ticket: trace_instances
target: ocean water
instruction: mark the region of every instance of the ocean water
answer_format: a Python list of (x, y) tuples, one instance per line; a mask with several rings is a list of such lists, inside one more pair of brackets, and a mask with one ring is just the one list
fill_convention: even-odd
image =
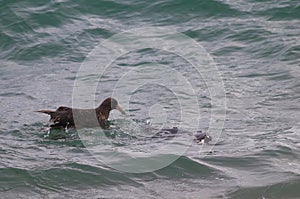
[[(300, 113), (300, 2), (295, 0), (274, 1), (238, 0), (177, 0), (145, 1), (141, 0), (85, 1), (76, 0), (20, 1), (0, 1), (0, 64), (0, 184), (1, 198), (252, 198), (300, 198)], [(96, 97), (83, 95), (97, 105), (117, 89), (123, 94), (117, 100), (126, 107), (127, 114), (126, 118), (113, 110), (112, 117), (113, 126), (109, 138), (98, 136), (97, 132), (87, 128), (79, 136), (74, 132), (67, 132), (67, 138), (58, 139), (48, 131), (48, 117), (32, 111), (42, 109), (54, 109), (61, 105), (74, 106), (74, 91), (79, 78), (85, 82), (97, 82), (96, 88), (92, 90)], [(163, 30), (166, 35), (175, 33), (202, 47), (189, 54), (201, 59), (203, 70), (200, 74), (185, 57), (167, 50), (168, 44), (163, 41), (181, 42), (180, 38), (173, 40), (164, 38), (152, 43), (162, 48), (151, 48), (151, 42), (141, 47), (140, 37), (151, 37), (152, 30)], [(136, 32), (130, 43), (135, 50), (125, 52), (111, 62), (109, 68), (103, 72), (104, 62), (112, 53), (100, 46), (99, 51), (108, 54), (96, 54), (101, 58), (96, 67), (89, 65), (88, 75), (79, 73), (83, 67), (82, 63), (89, 63), (87, 57), (94, 57), (91, 53), (102, 43), (117, 35), (130, 31)], [(149, 122), (156, 128), (177, 126), (184, 130), (175, 139), (159, 140), (148, 139), (145, 128), (149, 127)], [(194, 130), (201, 130), (209, 133), (213, 139), (210, 143), (202, 145), (193, 141)], [(193, 45), (180, 45), (176, 47), (183, 54), (191, 50)], [(130, 98), (130, 106), (126, 106), (126, 98)], [(116, 46), (112, 52), (123, 51)], [(148, 84), (142, 84), (145, 79), (149, 79)], [(101, 71), (104, 75), (98, 80)]]

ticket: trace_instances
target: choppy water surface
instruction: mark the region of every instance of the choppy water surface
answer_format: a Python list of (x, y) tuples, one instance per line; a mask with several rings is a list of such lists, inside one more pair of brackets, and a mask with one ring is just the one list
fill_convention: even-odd
[[(1, 61), (0, 74), (0, 157), (0, 182), (1, 198), (269, 198), (300, 198), (299, 139), (300, 127), (299, 114), (300, 94), (299, 11), (300, 5), (298, 1), (234, 1), (230, 0), (214, 1), (133, 1), (57, 1), (0, 1), (1, 16), (0, 25), (0, 57)], [(61, 105), (71, 106), (74, 81), (81, 64), (89, 53), (99, 43), (120, 32), (143, 27), (168, 27), (188, 36), (201, 44), (211, 56), (216, 64), (223, 81), (226, 95), (226, 117), (223, 130), (221, 135), (213, 135), (213, 140), (210, 144), (200, 145), (192, 141), (193, 132), (189, 131), (189, 124), (182, 127), (188, 131), (179, 135), (178, 140), (173, 142), (174, 152), (160, 150), (171, 140), (161, 140), (149, 141), (147, 133), (140, 126), (147, 127), (149, 118), (159, 127), (172, 127), (181, 123), (180, 110), (188, 105), (178, 103), (172, 91), (166, 87), (150, 84), (141, 86), (132, 94), (131, 105), (128, 113), (130, 119), (122, 117), (115, 112), (112, 116), (115, 130), (111, 131), (109, 139), (94, 139), (98, 132), (88, 131), (81, 140), (76, 133), (70, 131), (66, 139), (57, 139), (48, 135), (46, 130), (48, 117), (32, 111), (46, 108), (53, 109)], [(124, 71), (134, 68), (158, 64), (177, 70), (190, 82), (197, 97), (201, 114), (199, 121), (199, 128), (204, 131), (208, 130), (212, 111), (211, 96), (204, 79), (199, 77), (188, 62), (181, 57), (163, 50), (155, 49), (141, 49), (123, 55), (111, 64), (111, 69), (104, 74), (96, 91), (97, 104), (110, 95), (112, 90)], [(171, 164), (158, 170), (144, 173), (129, 173), (115, 169), (93, 157), (83, 143), (97, 144), (97, 154), (103, 157), (116, 149), (127, 155), (114, 159), (120, 165), (125, 165), (124, 158), (140, 154), (161, 163), (176, 156), (176, 160)], [(163, 125), (158, 121), (152, 120), (166, 114), (167, 122)], [(181, 96), (190, 98), (183, 86)], [(132, 76), (128, 83), (138, 81), (138, 77)], [(193, 124), (197, 121), (193, 118), (186, 118)], [(93, 82), (94, 76), (85, 77)], [(215, 111), (217, 119), (222, 114)], [(174, 149), (186, 148), (185, 152)], [(163, 107), (166, 112), (159, 112)]]

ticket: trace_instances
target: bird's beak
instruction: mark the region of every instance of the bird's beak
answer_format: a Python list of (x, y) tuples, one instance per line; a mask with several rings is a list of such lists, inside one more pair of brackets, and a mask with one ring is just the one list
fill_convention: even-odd
[(116, 109), (122, 113), (123, 114), (125, 114), (125, 112), (120, 105), (116, 105)]

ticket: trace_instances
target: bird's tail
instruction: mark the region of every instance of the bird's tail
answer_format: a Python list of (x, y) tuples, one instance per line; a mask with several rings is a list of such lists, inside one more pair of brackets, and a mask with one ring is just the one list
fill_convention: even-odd
[(44, 113), (50, 115), (56, 111), (48, 110), (38, 110), (33, 112), (37, 112)]

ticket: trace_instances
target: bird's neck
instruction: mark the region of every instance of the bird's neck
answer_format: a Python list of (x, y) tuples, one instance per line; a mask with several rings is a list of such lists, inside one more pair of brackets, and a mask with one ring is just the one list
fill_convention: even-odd
[(109, 114), (111, 110), (111, 109), (104, 107), (98, 106), (100, 107), (96, 108), (97, 113), (100, 115), (100, 119), (105, 120), (107, 120), (109, 118)]

